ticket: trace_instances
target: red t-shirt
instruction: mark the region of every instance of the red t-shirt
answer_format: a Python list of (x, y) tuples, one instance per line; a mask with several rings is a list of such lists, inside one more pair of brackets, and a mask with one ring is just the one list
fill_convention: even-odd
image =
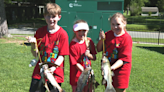
[[(44, 62), (52, 62), (54, 63), (57, 58), (57, 56), (61, 55), (65, 56), (63, 55), (69, 55), (69, 45), (67, 32), (62, 28), (60, 26), (60, 29), (56, 32), (52, 34), (50, 34), (47, 30), (47, 26), (45, 26), (40, 28), (36, 31), (36, 32), (35, 36), (37, 40), (38, 46), (39, 52), (40, 50), (40, 55), (43, 63)], [(60, 83), (64, 82), (64, 69), (63, 69), (59, 67), (54, 71), (54, 75), (55, 77), (57, 82)], [(39, 67), (40, 59), (34, 69), (34, 71), (32, 77), (32, 78), (36, 79), (40, 79), (41, 78), (40, 73), (40, 69)], [(64, 63), (63, 63), (59, 66), (64, 67)]]
[[(83, 58), (84, 60), (84, 54), (87, 48), (85, 42), (80, 44), (81, 43), (76, 42), (72, 40), (70, 44), (70, 48), (68, 49), (70, 49), (70, 53), (69, 57), (70, 61), (70, 84), (76, 86), (77, 84), (78, 79), (80, 76), (82, 72), (78, 71), (76, 67), (76, 64), (79, 63), (84, 67), (85, 66), (84, 63)], [(90, 46), (91, 44), (90, 48), (91, 47), (90, 53), (93, 54), (97, 54), (95, 48), (93, 41), (90, 39), (89, 39), (90, 41)], [(91, 66), (91, 63), (90, 64)]]
[(131, 69), (132, 55), (132, 39), (130, 35), (125, 31), (125, 34), (122, 35), (117, 37), (115, 35), (114, 37), (114, 32), (110, 30), (105, 33), (106, 37), (105, 43), (106, 49), (106, 54), (109, 60), (111, 65), (115, 63), (116, 60), (121, 59), (123, 62), (124, 60), (124, 65), (114, 71), (113, 82), (113, 86), (117, 88), (127, 88), (128, 86), (130, 74)]

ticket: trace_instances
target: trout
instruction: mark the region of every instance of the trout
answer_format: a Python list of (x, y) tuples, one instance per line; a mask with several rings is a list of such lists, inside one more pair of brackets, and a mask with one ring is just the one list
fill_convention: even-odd
[(91, 67), (87, 67), (82, 73), (79, 78), (77, 84), (77, 90), (76, 88), (77, 92), (82, 92), (84, 87), (85, 86), (86, 86), (89, 76), (89, 75), (91, 72)]
[(105, 91), (106, 92), (116, 92), (112, 84), (112, 80), (113, 72), (111, 71), (111, 67), (109, 61), (106, 56), (103, 56), (102, 59), (102, 63), (101, 68), (102, 70), (103, 80), (102, 80), (104, 85), (107, 84)]
[[(42, 66), (44, 70), (43, 72), (45, 77), (47, 78), (54, 88), (57, 88), (59, 92), (65, 92), (57, 82), (55, 79), (55, 78), (52, 73), (50, 73), (49, 69), (47, 64), (43, 65)], [(50, 91), (47, 84), (46, 83), (45, 81), (45, 86), (48, 91), (49, 92), (50, 92)], [(41, 78), (44, 80), (44, 77)]]

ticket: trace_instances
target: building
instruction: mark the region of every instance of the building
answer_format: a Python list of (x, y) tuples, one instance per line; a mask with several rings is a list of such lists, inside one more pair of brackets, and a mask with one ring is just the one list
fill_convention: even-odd
[(159, 16), (159, 12), (158, 7), (141, 7), (142, 11), (141, 16)]

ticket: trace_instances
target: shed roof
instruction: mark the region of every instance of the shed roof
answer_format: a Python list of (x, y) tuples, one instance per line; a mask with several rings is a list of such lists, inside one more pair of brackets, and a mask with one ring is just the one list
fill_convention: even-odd
[(142, 12), (158, 12), (158, 7), (142, 7), (141, 6)]

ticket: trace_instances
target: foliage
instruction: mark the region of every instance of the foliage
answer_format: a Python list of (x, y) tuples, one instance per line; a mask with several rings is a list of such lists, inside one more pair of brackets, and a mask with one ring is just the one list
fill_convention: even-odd
[(130, 2), (132, 0), (124, 0), (124, 10), (127, 10), (125, 9), (129, 8)]
[(30, 2), (31, 4), (40, 5), (44, 5), (46, 3), (51, 2), (55, 2), (55, 0), (5, 0), (3, 1), (7, 4), (14, 4), (11, 2), (18, 2), (16, 3), (25, 2)]
[(44, 5), (46, 3), (51, 2), (55, 2), (55, 0), (27, 0), (27, 1), (37, 5)]
[(132, 3), (134, 4), (130, 6), (130, 8), (131, 16), (135, 16), (140, 14), (141, 13), (141, 9), (138, 5), (137, 3)]
[(151, 16), (152, 12), (148, 12), (148, 15)]
[(163, 0), (159, 0), (157, 1), (157, 5), (158, 7), (160, 12), (164, 12), (164, 1)]
[(163, 30), (164, 28), (163, 23), (164, 25), (164, 21), (163, 17), (159, 17), (153, 16), (155, 17), (151, 16), (145, 16), (147, 17), (143, 16), (127, 16), (124, 14), (127, 19), (127, 30), (134, 31), (157, 31), (162, 29)]
[(145, 6), (150, 7), (156, 7), (157, 1), (159, 0), (149, 0), (149, 2), (147, 2), (146, 1)]
[(131, 0), (130, 5), (131, 16), (139, 15), (141, 12), (141, 7), (145, 6), (145, 3), (149, 1), (150, 0)]
[(160, 12), (164, 12), (164, 5), (163, 7), (164, 3), (163, 0), (124, 0), (124, 10), (126, 10), (129, 6), (130, 8), (131, 14), (132, 16), (139, 15), (141, 13), (141, 9), (140, 8), (145, 6), (150, 7), (158, 7)]

